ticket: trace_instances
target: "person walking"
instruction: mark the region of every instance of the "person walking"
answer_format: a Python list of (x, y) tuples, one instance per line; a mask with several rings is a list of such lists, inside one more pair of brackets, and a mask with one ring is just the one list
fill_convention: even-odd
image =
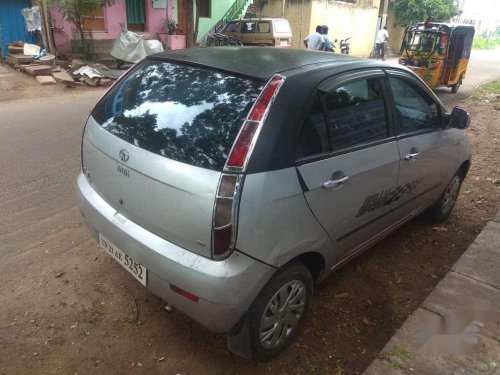
[(307, 49), (312, 50), (322, 50), (324, 49), (325, 41), (322, 35), (322, 26), (318, 25), (315, 32), (307, 36), (304, 40), (304, 44)]
[(376, 44), (377, 59), (382, 58), (380, 59), (385, 60), (385, 52), (386, 48), (385, 44), (388, 40), (389, 34), (388, 36), (387, 26), (382, 27), (377, 33), (375, 42)]

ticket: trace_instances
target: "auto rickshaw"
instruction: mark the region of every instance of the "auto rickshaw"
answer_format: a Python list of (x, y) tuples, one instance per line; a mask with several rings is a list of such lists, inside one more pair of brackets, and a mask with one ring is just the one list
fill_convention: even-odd
[(473, 25), (426, 22), (411, 26), (406, 28), (400, 52), (399, 62), (413, 71), (418, 75), (432, 88), (443, 86), (451, 87), (453, 93), (458, 92), (466, 73), (471, 51), (471, 48), (475, 30)]

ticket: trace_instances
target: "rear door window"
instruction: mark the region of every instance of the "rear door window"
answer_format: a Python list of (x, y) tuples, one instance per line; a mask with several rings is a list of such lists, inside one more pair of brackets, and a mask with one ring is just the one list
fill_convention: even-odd
[(298, 140), (296, 154), (297, 158), (301, 158), (321, 154), (329, 151), (328, 137), (324, 110), (319, 96), (317, 92), (313, 97), (313, 102), (310, 107), (304, 120)]
[(327, 115), (327, 123), (332, 147), (332, 151), (336, 151), (384, 139), (388, 136), (388, 125), (386, 114), (385, 104), (381, 81), (379, 78), (373, 78), (354, 81), (325, 94), (323, 98)]
[(161, 61), (147, 60), (140, 64), (111, 90), (96, 107), (92, 113), (93, 118), (105, 129), (116, 136), (143, 149), (174, 160), (200, 167), (215, 170), (222, 170), (234, 140), (245, 118), (263, 87), (264, 83), (245, 78), (232, 76), (219, 72), (201, 68)]

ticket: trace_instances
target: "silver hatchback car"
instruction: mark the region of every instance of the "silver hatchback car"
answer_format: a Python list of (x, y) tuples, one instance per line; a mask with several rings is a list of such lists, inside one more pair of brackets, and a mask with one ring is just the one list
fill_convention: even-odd
[(78, 199), (83, 214), (98, 244), (148, 289), (211, 331), (227, 334), (230, 351), (262, 362), (275, 356), (292, 342), (303, 324), (315, 284), (414, 217), (426, 211), (429, 217), (442, 222), (450, 213), (470, 165), (471, 151), (464, 129), (470, 124), (469, 114), (458, 107), (448, 114), (439, 100), (423, 82), (403, 66), (334, 54), (282, 49), (228, 47), (185, 50), (154, 55), (137, 64), (108, 91), (92, 111), (85, 126), (82, 145), (82, 173), (78, 178)]

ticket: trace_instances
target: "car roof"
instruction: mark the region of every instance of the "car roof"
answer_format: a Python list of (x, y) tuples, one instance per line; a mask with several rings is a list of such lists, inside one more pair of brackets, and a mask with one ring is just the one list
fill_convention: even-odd
[[(462, 31), (470, 33), (474, 33), (475, 31), (475, 26), (470, 24), (452, 23), (448, 23), (432, 22), (429, 24), (433, 27), (438, 27), (443, 26), (449, 29), (456, 31)], [(411, 28), (420, 27), (425, 26), (425, 22), (421, 22), (417, 24), (410, 27)]]
[(365, 67), (383, 67), (388, 65), (374, 60), (358, 58), (346, 55), (325, 52), (283, 48), (261, 47), (227, 47), (209, 47), (170, 51), (152, 55), (149, 58), (183, 63), (202, 66), (263, 80), (267, 80), (273, 75), (278, 73), (287, 76), (297, 75), (311, 70), (335, 66), (339, 71), (348, 70), (356, 64), (356, 68)]

